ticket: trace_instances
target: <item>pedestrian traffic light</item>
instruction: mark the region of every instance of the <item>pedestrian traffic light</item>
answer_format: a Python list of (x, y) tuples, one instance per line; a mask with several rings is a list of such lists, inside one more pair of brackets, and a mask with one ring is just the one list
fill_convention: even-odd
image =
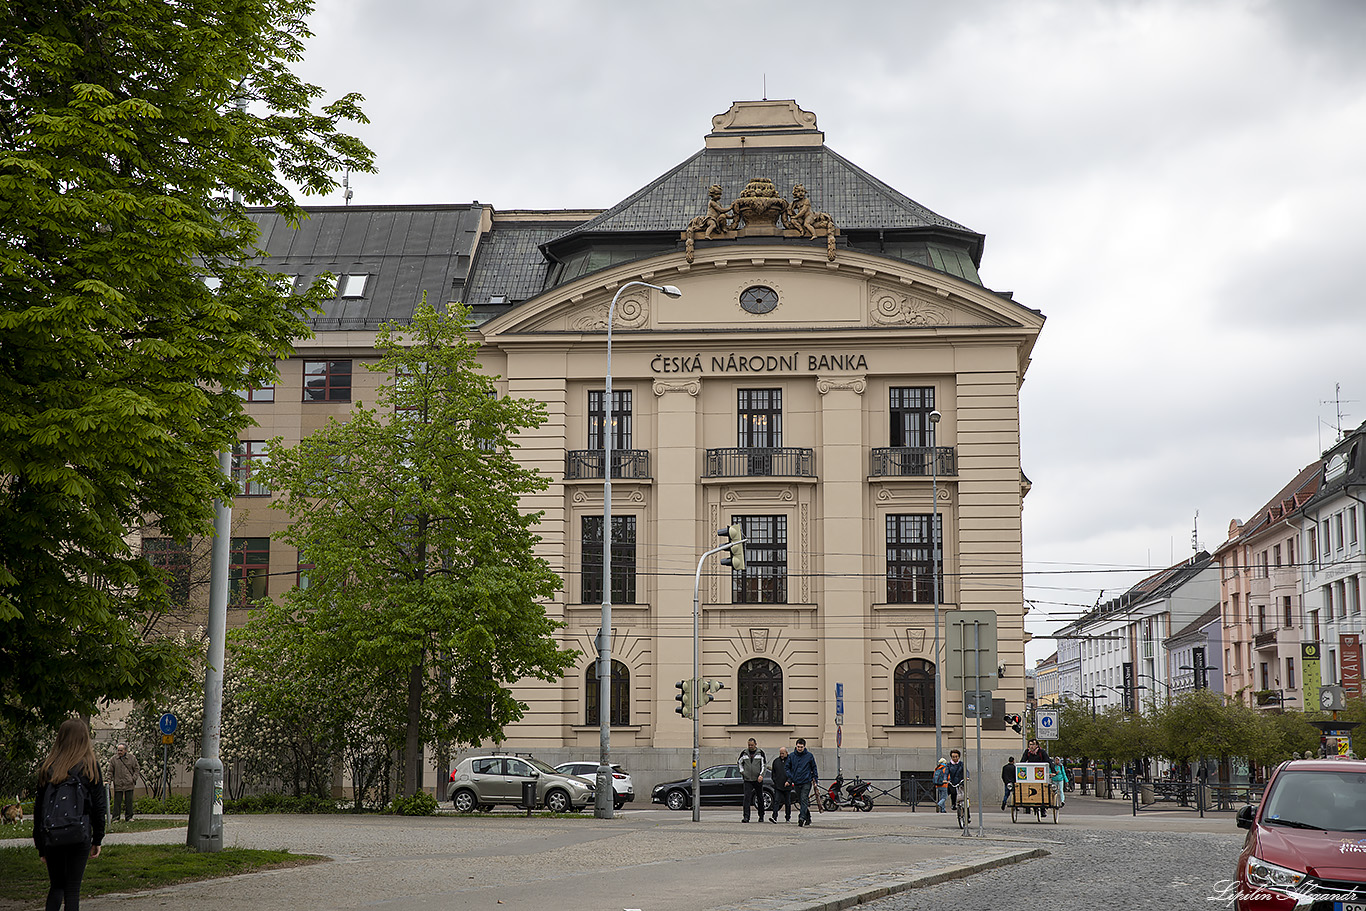
[(693, 680), (681, 680), (676, 682), (675, 687), (680, 691), (674, 698), (681, 704), (675, 708), (675, 712), (686, 718), (692, 718), (694, 709), (693, 696)]
[(1004, 719), (1005, 723), (1011, 727), (1014, 731), (1018, 733), (1022, 731), (1022, 718), (1020, 714), (1005, 714)]
[(717, 535), (730, 541), (730, 555), (721, 559), (721, 564), (730, 566), (733, 572), (743, 572), (745, 568), (744, 548), (741, 530), (738, 525), (731, 525), (727, 528), (718, 530)]
[(712, 701), (716, 698), (714, 694), (724, 688), (724, 682), (709, 679), (709, 680), (700, 681), (700, 690), (695, 701), (698, 707), (703, 706)]

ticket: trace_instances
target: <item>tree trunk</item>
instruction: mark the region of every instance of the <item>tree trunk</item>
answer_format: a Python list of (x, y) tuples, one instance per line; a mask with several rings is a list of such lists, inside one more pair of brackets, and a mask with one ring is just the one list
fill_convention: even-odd
[(408, 681), (408, 695), (403, 792), (403, 796), (410, 797), (417, 792), (421, 778), (423, 755), (420, 733), (421, 703), (423, 688), (423, 667), (420, 661), (410, 669)]

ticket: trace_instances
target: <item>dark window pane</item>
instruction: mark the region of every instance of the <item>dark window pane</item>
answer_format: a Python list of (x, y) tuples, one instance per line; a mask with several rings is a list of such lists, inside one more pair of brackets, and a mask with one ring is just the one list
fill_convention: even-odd
[[(636, 516), (613, 516), (612, 567), (612, 603), (636, 604)], [(602, 599), (603, 545), (602, 533), (603, 519), (601, 515), (581, 517), (581, 603), (600, 603)]]
[(919, 725), (935, 725), (935, 667), (931, 662), (921, 659), (910, 659), (899, 663), (894, 674), (894, 724), (900, 726)]
[(732, 603), (787, 603), (787, 517), (783, 515), (761, 516), (731, 516), (731, 523), (740, 526), (744, 543), (746, 568), (742, 573), (732, 573)]
[(941, 577), (940, 599), (944, 596), (942, 589), (942, 519), (936, 529), (933, 553), (931, 549), (930, 531), (932, 516), (928, 514), (910, 514), (906, 515), (888, 515), (886, 521), (887, 603), (933, 603), (935, 594), (934, 583), (934, 563), (937, 556)]
[(742, 663), (737, 672), (738, 723), (754, 725), (779, 725), (783, 723), (783, 705), (782, 670), (777, 663), (768, 659), (756, 658)]
[[(611, 439), (613, 450), (627, 450), (632, 448), (632, 390), (613, 390), (612, 425), (613, 434)], [(604, 448), (603, 430), (605, 390), (591, 390), (589, 394), (589, 420), (587, 449), (592, 450), (600, 450)]]
[(782, 389), (739, 389), (738, 394), (737, 410), (738, 418), (738, 448), (778, 448), (782, 446)]
[[(612, 706), (609, 721), (609, 726), (624, 726), (630, 724), (630, 674), (625, 664), (614, 659), (612, 663), (611, 700)], [(600, 685), (597, 662), (595, 661), (587, 667), (585, 674), (585, 685), (586, 725), (599, 725)]]
[(931, 439), (929, 415), (935, 408), (933, 387), (894, 387), (889, 390), (890, 447), (927, 447), (931, 445)]

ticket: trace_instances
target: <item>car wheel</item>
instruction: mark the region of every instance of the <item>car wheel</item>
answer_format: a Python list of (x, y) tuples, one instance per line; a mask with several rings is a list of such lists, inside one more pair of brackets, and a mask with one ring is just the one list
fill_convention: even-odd
[(477, 801), (474, 793), (466, 789), (460, 789), (452, 796), (452, 803), (454, 808), (457, 812), (466, 813), (472, 812), (476, 809)]
[(683, 810), (688, 804), (687, 796), (685, 792), (676, 789), (668, 792), (665, 802), (669, 809), (676, 811)]
[(625, 805), (625, 799), (618, 797), (614, 801), (614, 810), (619, 811), (623, 809)]
[(545, 800), (545, 806), (550, 812), (557, 813), (565, 813), (569, 811), (571, 806), (571, 802), (568, 794), (564, 790), (556, 789), (547, 793)]

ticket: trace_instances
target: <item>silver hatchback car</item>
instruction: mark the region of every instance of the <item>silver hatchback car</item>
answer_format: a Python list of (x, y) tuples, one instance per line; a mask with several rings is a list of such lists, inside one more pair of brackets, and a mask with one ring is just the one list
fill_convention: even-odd
[(487, 811), (498, 805), (521, 805), (524, 782), (535, 782), (535, 804), (557, 813), (581, 810), (594, 803), (594, 782), (570, 775), (563, 775), (547, 764), (531, 756), (483, 755), (467, 757), (459, 762), (451, 773), (448, 796), (457, 812)]

